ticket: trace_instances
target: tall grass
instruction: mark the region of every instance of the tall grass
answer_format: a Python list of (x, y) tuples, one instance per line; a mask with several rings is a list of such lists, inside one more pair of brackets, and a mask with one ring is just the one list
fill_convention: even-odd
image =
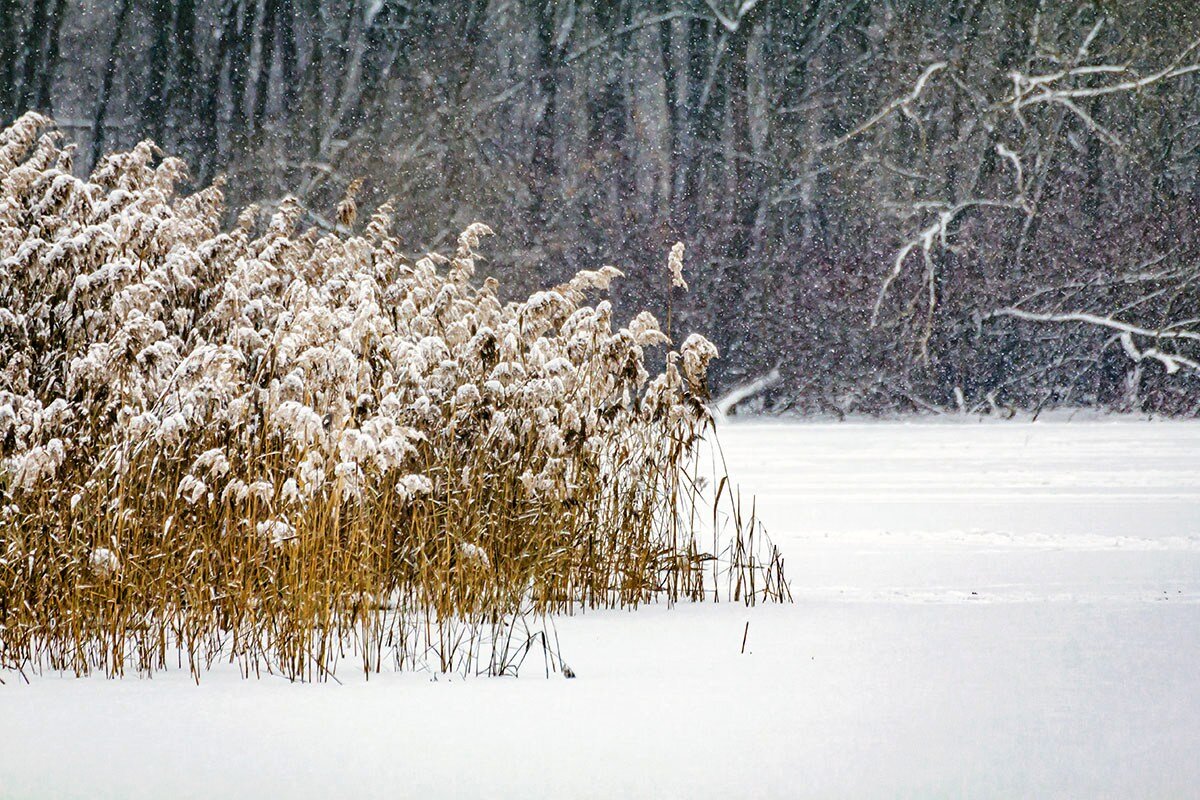
[(198, 675), (218, 658), (296, 678), (324, 678), (351, 656), (368, 672), (387, 666), (506, 673), (536, 646), (547, 664), (560, 667), (544, 616), (585, 607), (635, 606), (653, 600), (783, 598), (787, 592), (777, 551), (753, 547), (755, 523), (739, 514), (725, 482), (702, 491), (693, 454), (710, 424), (704, 379), (716, 349), (701, 336), (689, 336), (651, 377), (644, 352), (671, 343), (648, 312), (616, 328), (609, 302), (587, 303), (621, 274), (612, 266), (588, 272), (521, 302), (500, 302), (497, 280), (473, 278), (484, 225), (469, 226), (452, 256), (405, 257), (385, 206), (357, 232), (352, 191), (338, 208), (340, 234), (296, 229), (303, 211), (289, 198), (260, 226), (258, 208), (247, 209), (227, 231), (220, 184), (186, 197), (175, 194), (185, 166), (147, 143), (104, 159), (86, 181), (71, 174), (72, 146), (61, 147), (47, 119), (28, 113), (0, 135), (0, 664), (19, 671), (152, 672), (178, 660)]

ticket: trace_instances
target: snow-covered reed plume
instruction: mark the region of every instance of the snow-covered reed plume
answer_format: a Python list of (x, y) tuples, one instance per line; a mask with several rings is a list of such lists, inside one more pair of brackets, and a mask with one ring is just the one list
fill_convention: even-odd
[[(0, 135), (0, 500), (0, 660), (12, 666), (148, 671), (164, 665), (168, 648), (183, 648), (196, 671), (217, 655), (299, 676), (324, 675), (347, 641), (376, 670), (386, 649), (401, 667), (432, 651), (443, 668), (461, 668), (459, 641), (519, 613), (705, 596), (715, 589), (683, 499), (681, 468), (708, 424), (705, 377), (716, 348), (693, 334), (654, 377), (647, 372), (646, 349), (671, 345), (652, 315), (644, 312), (620, 328), (607, 301), (589, 299), (622, 275), (612, 267), (586, 272), (520, 302), (501, 302), (496, 279), (475, 280), (477, 249), (491, 230), (479, 223), (462, 232), (453, 255), (405, 256), (384, 205), (355, 235), (354, 185), (339, 208), (339, 234), (296, 229), (304, 211), (289, 198), (262, 225), (253, 207), (226, 230), (220, 183), (189, 196), (175, 194), (185, 166), (147, 143), (104, 159), (87, 180), (76, 178), (48, 120), (29, 113)], [(775, 561), (763, 595), (784, 592)]]

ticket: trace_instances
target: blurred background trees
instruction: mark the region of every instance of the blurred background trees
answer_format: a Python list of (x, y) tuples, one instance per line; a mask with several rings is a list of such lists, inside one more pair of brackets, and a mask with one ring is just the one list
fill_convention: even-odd
[(1200, 70), (1200, 11), (1193, 2), (1002, 0), (192, 0), (0, 0), (0, 117), (5, 123), (27, 108), (50, 113), (80, 146), (76, 169), (87, 170), (102, 152), (148, 137), (189, 162), (195, 187), (229, 173), (233, 204), (272, 205), (295, 193), (309, 210), (309, 225), (334, 226), (332, 210), (351, 179), (365, 176), (364, 207), (392, 198), (412, 252), (445, 246), (469, 221), (486, 220), (499, 234), (485, 270), (504, 274), (516, 293), (605, 262), (629, 273), (614, 298), (621, 309), (666, 307), (665, 254), (673, 241), (686, 241), (689, 295), (675, 299), (675, 329), (704, 331), (723, 351), (714, 379), (719, 392), (779, 369), (780, 379), (751, 401), (768, 409), (841, 413), (938, 408), (982, 409), (1070, 404), (1196, 412), (1200, 383), (1190, 332), (1200, 314)]

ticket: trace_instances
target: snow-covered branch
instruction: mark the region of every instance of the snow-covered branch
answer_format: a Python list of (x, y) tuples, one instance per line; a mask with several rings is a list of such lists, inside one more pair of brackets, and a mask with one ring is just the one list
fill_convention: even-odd
[(1124, 351), (1135, 363), (1151, 357), (1163, 364), (1169, 374), (1174, 374), (1183, 367), (1200, 373), (1200, 362), (1178, 353), (1166, 352), (1155, 346), (1140, 350), (1135, 341), (1134, 336), (1158, 340), (1182, 340), (1200, 342), (1200, 331), (1183, 328), (1177, 324), (1158, 329), (1152, 329), (1119, 320), (1112, 317), (1083, 312), (1038, 313), (1010, 307), (994, 310), (989, 317), (1009, 317), (1029, 321), (1052, 323), (1081, 323), (1117, 331)]
[(1101, 86), (1080, 86), (1058, 87), (1059, 83), (1069, 79), (1090, 77), (1105, 74), (1124, 74), (1132, 71), (1127, 65), (1115, 64), (1086, 65), (1045, 75), (1027, 76), (1019, 72), (1012, 73), (1014, 92), (1011, 103), (1015, 111), (1019, 111), (1022, 107), (1047, 102), (1059, 102), (1063, 99), (1071, 100), (1096, 97), (1124, 92), (1137, 91), (1159, 82), (1174, 79), (1200, 70), (1200, 63), (1183, 64), (1200, 50), (1200, 38), (1180, 53), (1168, 66), (1148, 75)]
[(765, 375), (738, 385), (719, 398), (713, 405), (717, 413), (718, 419), (723, 419), (741, 402), (763, 392), (780, 381), (781, 377), (779, 370), (775, 368)]
[(940, 61), (930, 65), (921, 73), (910, 92), (889, 102), (873, 115), (858, 126), (834, 140), (818, 145), (817, 151), (825, 151), (834, 149), (843, 145), (869, 130), (898, 109), (902, 109), (920, 98), (931, 78), (936, 74), (948, 66), (948, 62)]
[(1113, 329), (1120, 332), (1161, 339), (1185, 339), (1200, 341), (1200, 332), (1176, 329), (1172, 325), (1162, 329), (1154, 330), (1120, 321), (1113, 318), (1084, 312), (1048, 313), (1036, 313), (1010, 307), (995, 310), (991, 316), (1007, 316), (1031, 321), (1052, 322), (1080, 322)]
[(732, 17), (723, 12), (715, 0), (705, 0), (707, 6), (724, 29), (730, 34), (736, 33), (740, 27), (741, 21), (759, 5), (760, 0), (742, 0)]
[[(966, 85), (968, 72), (955, 69), (950, 82), (964, 93), (958, 97), (975, 110), (983, 138), (976, 139), (980, 166), (971, 183), (962, 180), (947, 187), (950, 199), (898, 202), (901, 218), (918, 219), (920, 227), (898, 248), (880, 285), (869, 323), (878, 326), (889, 293), (907, 268), (924, 271), (905, 314), (924, 317), (916, 336), (920, 354), (927, 363), (941, 287), (938, 251), (955, 249), (956, 223), (969, 209), (1006, 208), (1025, 214), (1025, 225), (1010, 239), (1015, 267), (1020, 275), (1031, 230), (1041, 218), (1041, 204), (1064, 156), (1060, 143), (1065, 141), (1080, 152), (1079, 128), (1101, 140), (1135, 162), (1121, 138), (1103, 122), (1105, 108), (1091, 100), (1138, 93), (1149, 87), (1200, 72), (1200, 40), (1193, 41), (1153, 72), (1141, 74), (1128, 63), (1095, 55), (1107, 22), (1103, 17), (1088, 29), (1080, 45), (1059, 56), (1047, 52), (1034, 37), (1032, 61), (1050, 59), (1060, 68), (1044, 72), (1010, 71), (1010, 88), (997, 94), (988, 90), (989, 81)], [(1137, 363), (1149, 359), (1160, 362), (1168, 373), (1199, 372), (1194, 348), (1200, 340), (1200, 326), (1189, 320), (1156, 328), (1146, 322), (1194, 315), (1191, 306), (1197, 275), (1194, 269), (1158, 271), (1143, 279), (1091, 280), (1053, 288), (1036, 284), (1025, 287), (1026, 302), (1036, 297), (1046, 313), (1027, 312), (1018, 301), (976, 320), (1005, 317), (1043, 323), (1078, 323), (1113, 332), (1108, 344), (1120, 341), (1126, 354)], [(910, 93), (891, 102), (862, 124), (824, 147), (837, 146), (863, 133), (896, 109), (905, 109), (920, 96), (931, 76), (946, 65), (940, 62), (926, 69)], [(963, 153), (956, 149), (946, 155), (955, 178), (960, 178)], [(1060, 108), (1063, 113), (1037, 119), (1027, 113), (1036, 106)], [(1125, 294), (1114, 297), (1088, 290), (1104, 285), (1125, 287)], [(973, 200), (952, 200), (961, 185)], [(990, 289), (980, 283), (971, 292), (986, 294)], [(910, 267), (914, 255), (920, 253), (920, 264)], [(927, 181), (915, 179), (914, 193)], [(1080, 306), (1101, 309), (1094, 312), (1079, 310)], [(926, 165), (921, 174), (935, 172)]]
[[(1028, 211), (1023, 198), (1016, 201), (977, 199), (962, 202), (940, 210), (935, 221), (904, 244), (895, 256), (892, 266), (881, 285), (872, 312), (870, 324), (874, 327), (878, 324), (882, 306), (893, 283), (902, 274), (905, 264), (914, 251), (920, 251), (925, 270), (923, 282), (928, 298), (926, 321), (920, 343), (922, 357), (928, 360), (928, 344), (932, 331), (933, 316), (937, 306), (936, 267), (933, 252), (935, 243), (946, 249), (950, 246), (948, 238), (950, 227), (961, 214), (972, 208), (1004, 208)], [(1017, 181), (1021, 181), (1020, 161), (1017, 161)], [(919, 208), (929, 204), (915, 204)], [(935, 202), (934, 207), (942, 205)]]

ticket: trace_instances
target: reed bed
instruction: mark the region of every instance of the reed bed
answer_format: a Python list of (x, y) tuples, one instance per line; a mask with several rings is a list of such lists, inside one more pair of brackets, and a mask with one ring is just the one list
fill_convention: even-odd
[[(147, 142), (102, 160), (86, 180), (72, 174), (71, 152), (44, 117), (27, 113), (0, 135), (0, 665), (16, 672), (149, 673), (180, 663), (198, 676), (216, 661), (236, 662), (246, 675), (270, 671), (296, 679), (324, 679), (349, 658), (368, 673), (387, 667), (512, 674), (535, 650), (546, 669), (562, 670), (551, 615), (587, 608), (708, 599), (754, 602), (788, 596), (780, 559), (722, 478), (706, 487), (695, 454), (711, 425), (705, 380), (715, 347), (695, 334), (675, 349), (652, 315), (644, 312), (618, 328), (608, 301), (589, 302), (622, 274), (612, 266), (589, 272), (519, 302), (500, 302), (498, 281), (473, 276), (485, 225), (470, 225), (451, 256), (404, 256), (386, 206), (358, 226), (352, 187), (338, 209), (337, 231), (297, 230), (304, 211), (288, 198), (267, 216), (250, 207), (226, 230), (221, 183), (185, 197), (176, 193), (186, 167)], [(655, 375), (647, 369), (650, 348), (668, 349)], [(672, 251), (669, 270), (682, 282), (682, 247)]]

